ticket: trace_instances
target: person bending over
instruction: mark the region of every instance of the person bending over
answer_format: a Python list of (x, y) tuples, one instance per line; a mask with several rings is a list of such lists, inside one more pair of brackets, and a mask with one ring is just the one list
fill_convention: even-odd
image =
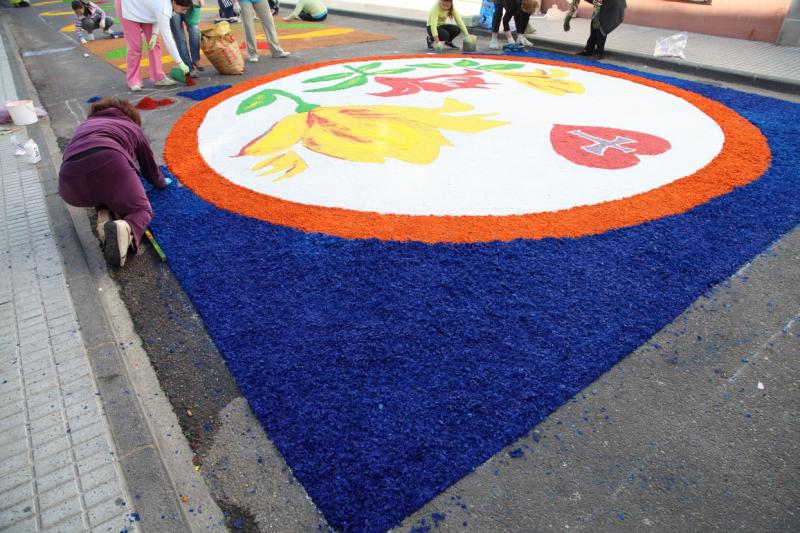
[(141, 127), (141, 118), (134, 106), (126, 100), (113, 97), (107, 97), (92, 105), (88, 119), (79, 125), (65, 150), (58, 177), (58, 191), (64, 202), (77, 207), (94, 207), (97, 211), (97, 230), (107, 263), (118, 268), (124, 266), (129, 252), (138, 250), (142, 236), (154, 214), (137, 171), (157, 188), (161, 189), (169, 185), (157, 165), (148, 141)]
[[(590, 35), (584, 48), (576, 55), (585, 56), (592, 56), (601, 60), (604, 56), (604, 51), (607, 35), (623, 22), (626, 0), (584, 0), (592, 3), (594, 8), (591, 20)], [(577, 10), (580, 0), (572, 0), (570, 7), (564, 21), (563, 27), (564, 31), (570, 31), (570, 22)]]
[[(111, 34), (110, 28), (114, 23), (114, 19), (106, 16), (105, 12), (97, 5), (93, 2), (89, 1), (73, 0), (71, 4), (72, 9), (75, 13), (75, 25), (77, 37), (82, 44), (94, 40), (93, 30), (98, 29), (102, 29), (104, 33)], [(87, 33), (84, 37), (84, 31)]]

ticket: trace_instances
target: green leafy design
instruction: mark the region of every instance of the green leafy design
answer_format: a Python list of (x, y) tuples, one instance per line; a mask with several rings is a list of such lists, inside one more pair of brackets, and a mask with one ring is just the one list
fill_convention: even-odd
[(367, 84), (370, 76), (400, 74), (413, 71), (420, 68), (429, 69), (443, 69), (457, 67), (486, 71), (516, 70), (525, 66), (520, 63), (507, 63), (482, 65), (477, 61), (466, 59), (461, 59), (452, 64), (436, 62), (413, 64), (404, 67), (376, 70), (382, 65), (381, 61), (371, 62), (361, 66), (343, 65), (344, 71), (310, 78), (302, 81), (302, 83), (316, 83), (339, 82), (332, 85), (305, 90), (304, 92), (327, 92), (344, 90)]
[(265, 89), (255, 94), (250, 96), (241, 102), (237, 108), (236, 115), (244, 114), (269, 105), (275, 102), (279, 95), (288, 98), (296, 103), (295, 112), (300, 113), (309, 111), (320, 106), (317, 104), (313, 104), (306, 102), (294, 94), (278, 89)]
[(316, 77), (304, 80), (302, 83), (322, 83), (334, 81), (339, 81), (339, 83), (323, 87), (319, 87), (314, 89), (309, 89), (303, 92), (327, 92), (343, 90), (367, 84), (370, 76), (383, 75), (399, 74), (416, 70), (412, 67), (393, 68), (382, 70), (377, 70), (383, 63), (379, 61), (375, 61), (361, 66), (343, 65), (345, 72), (340, 72)]

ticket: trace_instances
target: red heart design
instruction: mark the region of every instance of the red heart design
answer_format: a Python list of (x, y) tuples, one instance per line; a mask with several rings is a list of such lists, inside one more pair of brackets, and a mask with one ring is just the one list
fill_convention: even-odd
[(636, 131), (602, 127), (565, 125), (555, 124), (550, 133), (551, 142), (556, 152), (576, 164), (593, 168), (612, 169), (621, 169), (636, 165), (640, 160), (638, 155), (657, 155), (665, 152), (671, 148), (670, 143), (660, 137)]

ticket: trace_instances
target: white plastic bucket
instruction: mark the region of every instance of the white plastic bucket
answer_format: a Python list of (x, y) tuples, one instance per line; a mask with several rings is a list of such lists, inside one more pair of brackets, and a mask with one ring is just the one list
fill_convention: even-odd
[(37, 122), (38, 118), (35, 111), (33, 103), (31, 100), (19, 100), (6, 103), (6, 107), (15, 125), (23, 126), (33, 124)]

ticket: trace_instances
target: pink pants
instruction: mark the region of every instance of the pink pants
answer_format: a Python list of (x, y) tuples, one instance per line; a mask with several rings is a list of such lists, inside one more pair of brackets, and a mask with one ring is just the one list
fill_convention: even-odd
[[(145, 42), (149, 42), (152, 32), (153, 24), (130, 21), (122, 17), (121, 0), (115, 0), (115, 10), (121, 22), (127, 46), (127, 60), (126, 73), (128, 86), (142, 85), (141, 69), (140, 64), (142, 53), (142, 41), (141, 34), (144, 34)], [(150, 77), (154, 82), (163, 79), (165, 76), (162, 65), (162, 56), (159, 42), (157, 41), (156, 46), (147, 53), (150, 66)]]

